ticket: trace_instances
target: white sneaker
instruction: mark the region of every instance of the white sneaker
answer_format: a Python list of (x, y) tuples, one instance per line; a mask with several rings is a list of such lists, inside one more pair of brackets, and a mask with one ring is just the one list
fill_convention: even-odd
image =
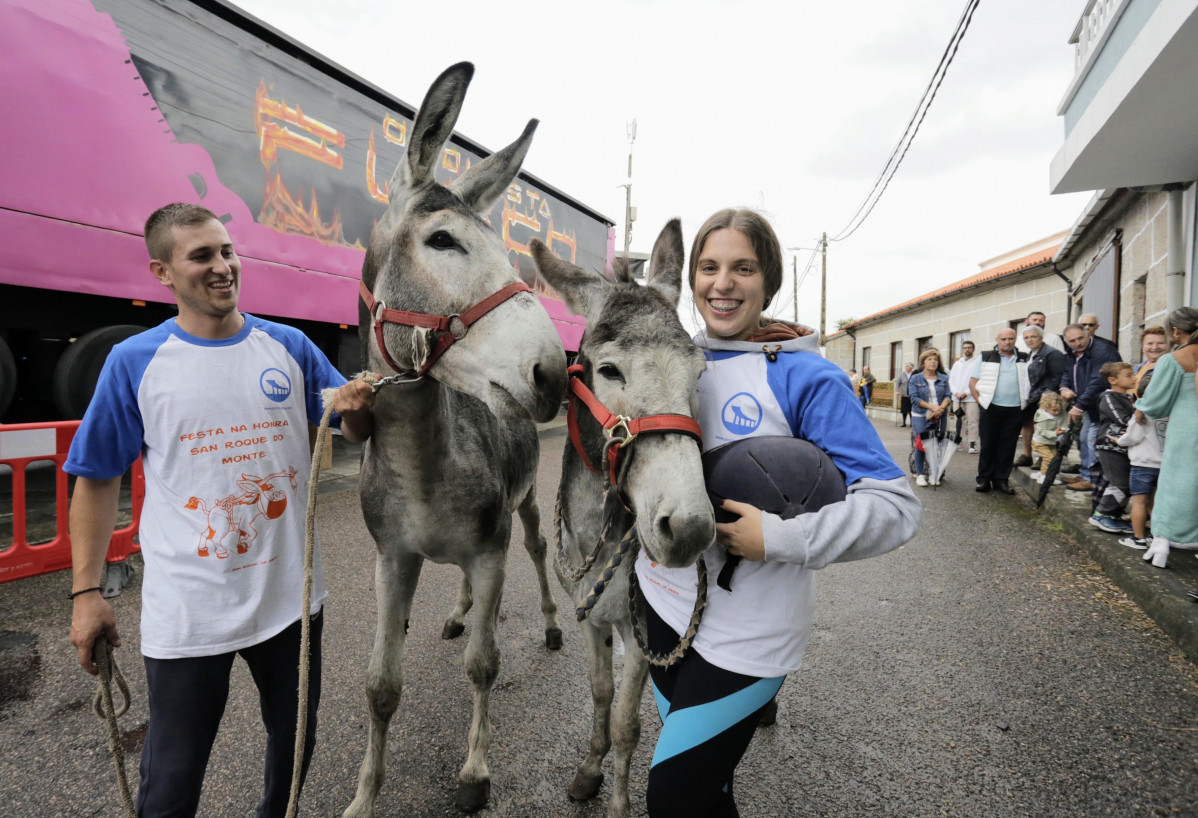
[(1044, 476), (1041, 472), (1035, 472), (1032, 476), (1033, 481), (1039, 484), (1043, 484)]
[(920, 487), (925, 487), (929, 486), (927, 478), (922, 474), (918, 474), (916, 481), (916, 485)]

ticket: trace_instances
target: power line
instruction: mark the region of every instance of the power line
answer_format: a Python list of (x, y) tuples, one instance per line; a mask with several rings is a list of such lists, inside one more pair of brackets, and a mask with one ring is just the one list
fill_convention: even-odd
[(846, 225), (837, 236), (831, 237), (829, 241), (842, 241), (847, 239), (864, 223), (882, 196), (900, 166), (922, 123), (968, 28), (980, 0), (968, 0), (966, 7), (930, 81), (903, 133), (870, 191)]

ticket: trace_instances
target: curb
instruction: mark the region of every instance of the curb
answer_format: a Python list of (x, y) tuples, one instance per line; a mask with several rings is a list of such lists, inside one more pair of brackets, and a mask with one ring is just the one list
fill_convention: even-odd
[[(1119, 545), (1116, 536), (1097, 530), (1088, 523), (1089, 493), (1072, 493), (1081, 497), (1070, 497), (1063, 487), (1053, 487), (1039, 513), (1059, 524), (1127, 595), (1172, 639), (1191, 662), (1198, 664), (1198, 603), (1190, 602), (1185, 590), (1198, 586), (1198, 563), (1192, 551), (1174, 550), (1169, 557), (1169, 569), (1156, 569), (1141, 558), (1142, 552)], [(1010, 476), (1035, 502), (1041, 487), (1032, 478), (1028, 468), (1015, 468)]]

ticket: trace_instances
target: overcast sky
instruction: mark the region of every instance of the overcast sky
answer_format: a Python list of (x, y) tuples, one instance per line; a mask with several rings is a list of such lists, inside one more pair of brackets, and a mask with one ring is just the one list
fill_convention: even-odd
[[(767, 213), (786, 246), (814, 247), (821, 230), (835, 236), (847, 224), (890, 155), (928, 82), (964, 8), (965, 0), (609, 0), (602, 3), (384, 2), (383, 0), (233, 0), (251, 13), (414, 106), (441, 69), (468, 59), (477, 67), (457, 130), (494, 151), (514, 139), (531, 116), (542, 120), (524, 168), (617, 222), (617, 248), (622, 248), (628, 121), (639, 123), (633, 152), (634, 251), (647, 251), (666, 219), (680, 215), (687, 244), (710, 213), (725, 206), (749, 206)], [(982, 0), (931, 109), (896, 178), (864, 226), (828, 251), (828, 331), (838, 318), (861, 317), (979, 271), (978, 263), (1071, 227), (1091, 194), (1048, 195), (1048, 164), (1063, 142), (1063, 124), (1055, 112), (1073, 73), (1073, 47), (1067, 43), (1085, 0)], [(817, 326), (819, 317), (818, 265), (802, 283), (797, 304), (799, 321)], [(787, 254), (788, 277), (772, 311), (793, 317), (789, 255), (798, 255), (801, 273), (811, 253)]]

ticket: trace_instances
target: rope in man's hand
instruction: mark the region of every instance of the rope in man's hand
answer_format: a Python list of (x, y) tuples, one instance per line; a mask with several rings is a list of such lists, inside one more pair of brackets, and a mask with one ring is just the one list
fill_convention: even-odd
[[(131, 698), (129, 686), (115, 659), (113, 647), (104, 635), (98, 635), (93, 646), (93, 660), (98, 669), (99, 685), (93, 699), (93, 709), (97, 717), (107, 723), (110, 747), (116, 769), (123, 806), (127, 818), (136, 818), (136, 813), (125, 769), (125, 757), (121, 734), (116, 719), (128, 711)], [(115, 707), (112, 689), (114, 680), (119, 690), (123, 701), (119, 710)]]

